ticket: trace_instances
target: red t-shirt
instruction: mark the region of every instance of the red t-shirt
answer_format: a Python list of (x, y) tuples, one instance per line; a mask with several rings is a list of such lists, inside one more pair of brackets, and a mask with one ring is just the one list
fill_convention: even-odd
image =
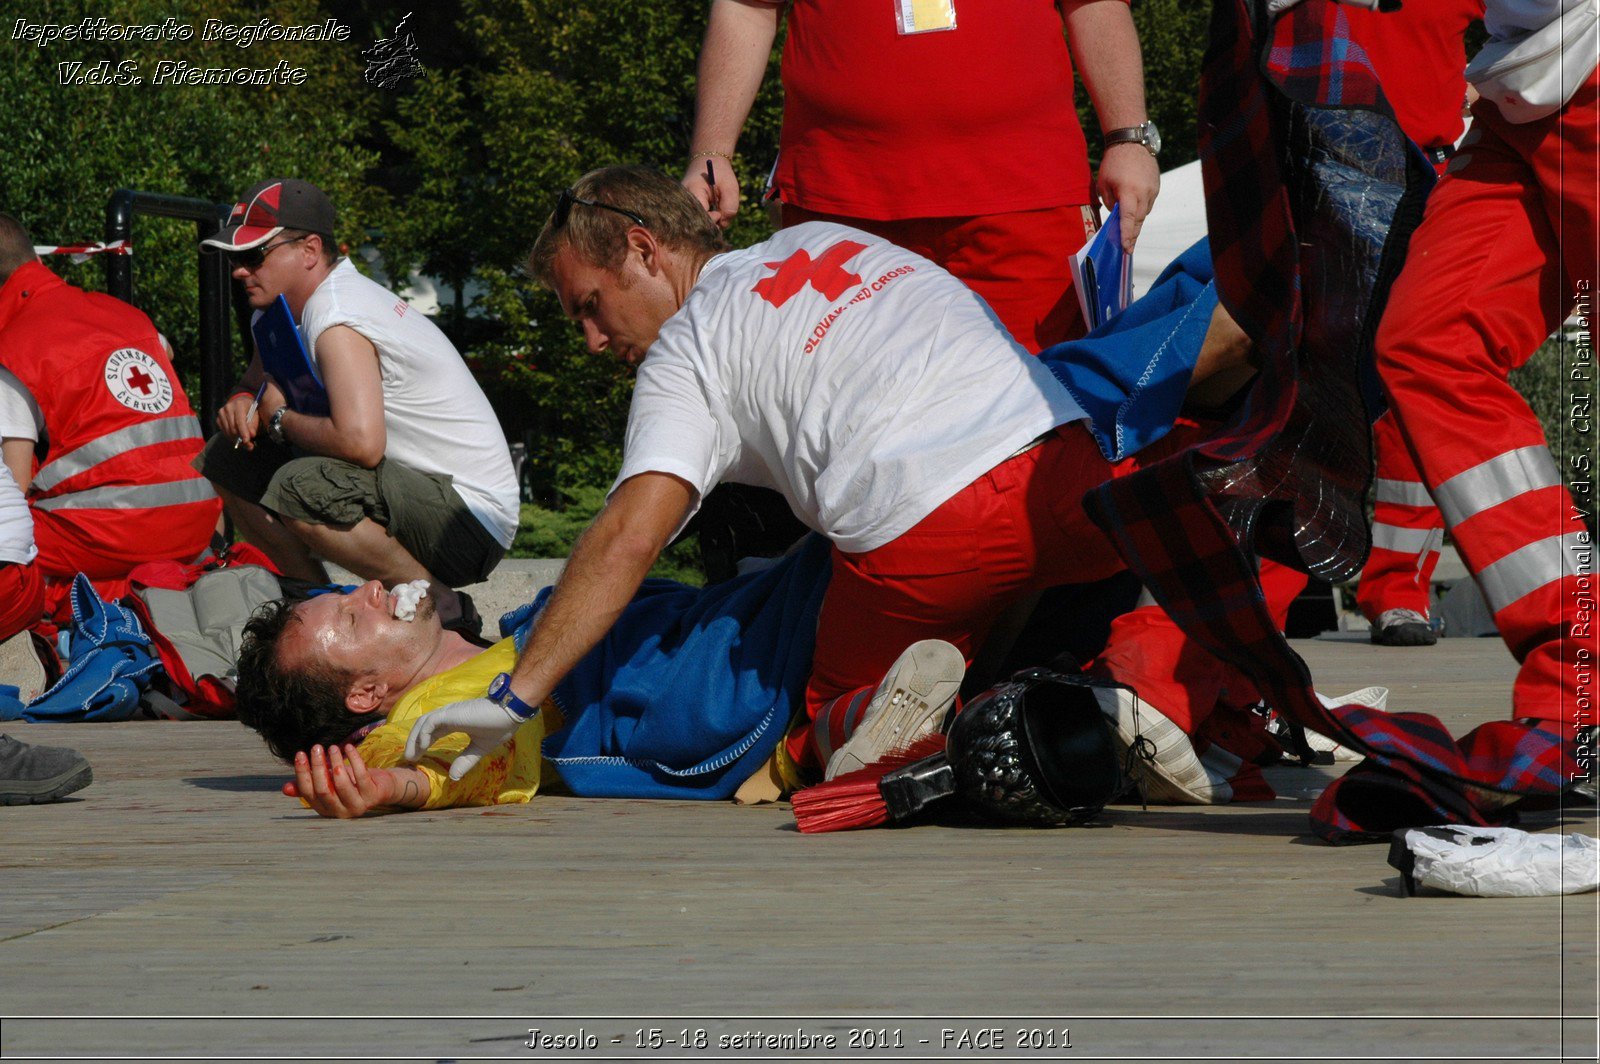
[(784, 201), (817, 212), (880, 220), (989, 214), (1088, 203), (1090, 182), (1086, 145), (1073, 105), (1073, 74), (1061, 14), (1053, 0), (955, 0), (956, 28), (908, 35), (898, 32), (895, 0), (792, 0), (782, 61), (785, 106), (775, 183)]
[(1471, 21), (1484, 17), (1484, 0), (1420, 0), (1406, 3), (1399, 11), (1386, 14), (1347, 6), (1343, 9), (1349, 21), (1354, 39), (1366, 49), (1403, 131), (1418, 144), (1431, 149), (1455, 143), (1464, 129), (1463, 104), (1466, 89), (1464, 35)]

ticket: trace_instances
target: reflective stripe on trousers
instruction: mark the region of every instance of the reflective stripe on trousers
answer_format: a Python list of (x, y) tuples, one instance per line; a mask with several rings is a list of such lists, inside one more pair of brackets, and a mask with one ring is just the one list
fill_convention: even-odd
[(1375, 501), (1379, 503), (1389, 503), (1417, 507), (1425, 507), (1434, 505), (1433, 499), (1425, 485), (1418, 481), (1406, 481), (1378, 478), (1375, 482)]
[(1592, 576), (1594, 572), (1594, 544), (1587, 532), (1574, 532), (1530, 543), (1489, 565), (1476, 575), (1491, 610), (1496, 613), (1541, 588), (1569, 576)]
[(1560, 474), (1547, 446), (1527, 446), (1505, 452), (1459, 473), (1438, 485), (1433, 494), (1449, 526), (1454, 528), (1475, 515), (1523, 494), (1562, 484)]
[(1376, 463), (1371, 552), (1363, 568), (1355, 595), (1358, 607), (1370, 621), (1393, 609), (1409, 609), (1428, 616), (1431, 604), (1431, 584), (1443, 539), (1444, 520), (1426, 487), (1391, 413), (1386, 413), (1373, 424), (1373, 441)]
[(1422, 555), (1439, 549), (1443, 541), (1443, 531), (1439, 529), (1413, 529), (1375, 522), (1372, 528), (1372, 548), (1387, 550), (1410, 555)]

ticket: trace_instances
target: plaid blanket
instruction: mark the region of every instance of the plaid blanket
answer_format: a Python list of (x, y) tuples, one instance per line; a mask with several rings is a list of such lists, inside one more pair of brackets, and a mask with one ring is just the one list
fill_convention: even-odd
[(1353, 704), (1325, 709), (1314, 695), (1308, 668), (1271, 622), (1256, 574), (1256, 552), (1332, 581), (1356, 574), (1370, 546), (1363, 503), (1371, 479), (1370, 390), (1373, 335), (1434, 174), (1399, 130), (1364, 51), (1352, 40), (1343, 13), (1328, 0), (1309, 0), (1271, 20), (1262, 0), (1215, 0), (1200, 102), (1202, 166), (1220, 299), (1262, 351), (1264, 368), (1237, 415), (1221, 431), (1189, 451), (1094, 490), (1085, 504), (1175, 622), (1209, 651), (1246, 672), (1281, 713), (1369, 756), (1326, 790), (1311, 809), (1312, 832), (1334, 843), (1382, 840), (1396, 827), (1443, 823), (1487, 824), (1504, 818), (1505, 795), (1555, 795), (1569, 777), (1573, 751), (1552, 731), (1506, 722), (1484, 725), (1459, 742), (1430, 714), (1381, 712)]

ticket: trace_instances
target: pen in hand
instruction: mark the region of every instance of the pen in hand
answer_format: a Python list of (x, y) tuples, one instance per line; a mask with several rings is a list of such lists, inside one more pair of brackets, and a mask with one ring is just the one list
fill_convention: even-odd
[(710, 191), (710, 197), (712, 204), (717, 204), (716, 185), (716, 181), (713, 164), (711, 159), (707, 157), (705, 177), (708, 188)]
[[(244, 421), (246, 428), (250, 420), (256, 416), (268, 382), (264, 379), (258, 389), (247, 411)], [(233, 449), (238, 449), (245, 439), (241, 436), (236, 438)]]

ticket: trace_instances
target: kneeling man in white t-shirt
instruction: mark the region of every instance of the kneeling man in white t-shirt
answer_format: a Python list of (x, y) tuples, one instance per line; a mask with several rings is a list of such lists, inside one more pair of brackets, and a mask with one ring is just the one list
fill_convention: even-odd
[(284, 296), (327, 394), (327, 416), (292, 409), (278, 383), (265, 376), (259, 353), (216, 419), (220, 430), (195, 463), (214, 485), (244, 536), (263, 549), (286, 576), (317, 583), (327, 580), (320, 558), (390, 587), (413, 580), (428, 579), (442, 620), (477, 637), (479, 621), (469, 602), (450, 589), (484, 580), (511, 545), (519, 517), (519, 496), (507, 443), (485, 395), (450, 341), (430, 320), (336, 254), (333, 207), (323, 191), (302, 180), (270, 179), (247, 191), (219, 232), (202, 243), (225, 253), (252, 306), (260, 312)]
[(615, 621), (658, 555), (717, 483), (728, 480), (780, 491), (803, 522), (833, 541), (832, 573), (819, 624), (804, 724), (791, 731), (786, 750), (800, 765), (837, 775), (940, 726), (976, 648), (1008, 606), (1044, 586), (1101, 579), (1123, 568), (1116, 552), (1079, 505), (1085, 491), (1115, 474), (1083, 424), (1084, 411), (1052, 373), (1014, 341), (972, 290), (931, 261), (866, 233), (831, 223), (799, 224), (748, 250), (729, 250), (702, 208), (674, 180), (643, 168), (613, 167), (588, 174), (560, 198), (531, 255), (530, 271), (553, 290), (594, 353), (609, 351), (639, 366), (620, 473), (605, 507), (582, 537), (514, 669), (491, 684), (485, 698), (444, 707), (418, 721), (410, 745), (424, 751), (434, 735), (463, 731), (474, 739), (451, 771), (458, 776), (512, 733)]

